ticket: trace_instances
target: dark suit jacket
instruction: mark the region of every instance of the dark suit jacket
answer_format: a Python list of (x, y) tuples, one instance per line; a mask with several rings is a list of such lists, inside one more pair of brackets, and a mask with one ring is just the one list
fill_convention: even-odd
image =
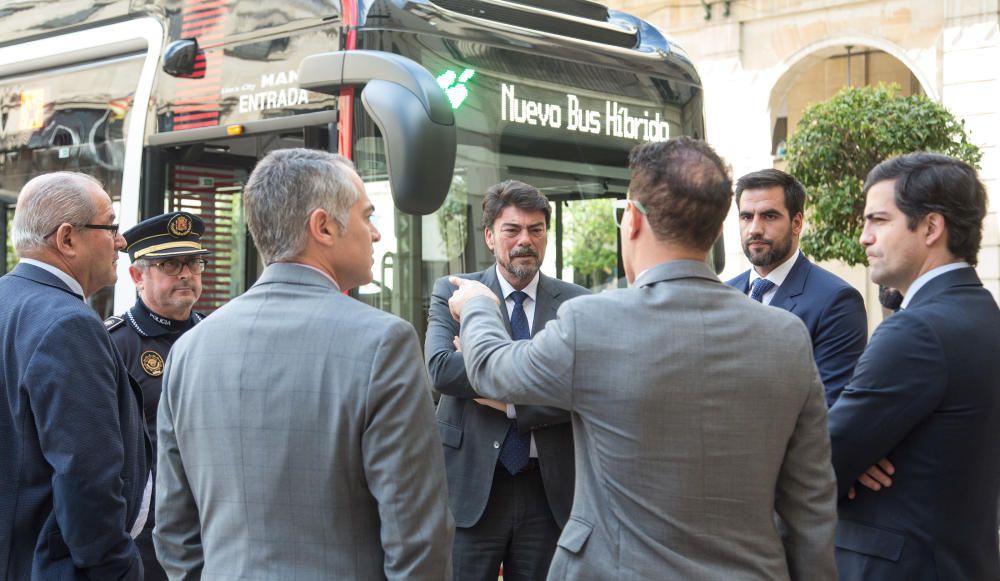
[[(449, 315), (448, 300), (456, 289), (445, 276), (436, 282), (432, 293), (425, 347), (425, 354), (433, 387), (442, 394), (437, 409), (438, 426), (444, 449), (448, 480), (449, 504), (458, 527), (471, 527), (479, 521), (488, 501), (501, 445), (507, 432), (509, 421), (503, 413), (472, 401), (480, 396), (472, 388), (466, 374), (463, 354), (455, 350), (452, 339), (459, 334), (459, 324)], [(516, 410), (518, 430), (531, 431), (535, 438), (539, 464), (548, 503), (558, 525), (562, 527), (567, 520), (572, 502), (574, 479), (574, 454), (569, 411), (545, 406), (517, 406)], [(582, 287), (540, 274), (532, 330), (533, 336), (555, 317), (559, 306), (566, 300), (589, 292)], [(481, 282), (492, 289), (503, 300), (495, 265), (483, 271), (459, 276)], [(509, 332), (510, 324), (506, 308), (500, 308)]]
[(0, 577), (14, 580), (141, 579), (143, 572), (137, 549), (128, 533), (138, 514), (151, 460), (143, 423), (140, 396), (98, 315), (51, 273), (32, 265), (20, 264), (0, 281), (0, 389), (7, 403), (0, 409)]
[[(887, 318), (876, 330), (850, 382), (829, 414), (832, 455), (840, 496), (837, 558), (841, 579), (909, 580), (934, 579), (975, 580), (1000, 579), (997, 528), (997, 492), (1000, 485), (1000, 310), (971, 267), (939, 275), (918, 291), (907, 308)], [(867, 467), (887, 456), (896, 468), (892, 486), (876, 492), (858, 486), (855, 500), (846, 500), (847, 490)]]
[[(777, 290), (770, 304), (795, 314), (805, 323), (812, 341), (814, 358), (824, 385), (827, 405), (832, 405), (850, 378), (858, 359), (865, 348), (867, 336), (867, 317), (863, 301), (859, 292), (837, 276), (813, 263), (800, 253), (784, 282)], [(750, 274), (749, 270), (725, 283), (747, 294)]]

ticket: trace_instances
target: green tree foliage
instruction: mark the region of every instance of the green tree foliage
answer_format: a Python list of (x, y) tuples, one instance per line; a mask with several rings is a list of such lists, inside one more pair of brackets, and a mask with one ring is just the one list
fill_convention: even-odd
[(6, 269), (8, 272), (13, 269), (17, 262), (17, 256), (14, 250), (11, 236), (12, 228), (13, 212), (8, 209), (7, 215), (2, 217), (7, 220), (6, 231), (7, 232), (6, 243), (7, 248), (6, 253), (7, 260), (6, 263)]
[(450, 260), (460, 256), (464, 252), (468, 230), (467, 218), (468, 214), (468, 190), (464, 176), (455, 174), (449, 192), (446, 199), (437, 213), (438, 228), (441, 239), (441, 249)]
[(963, 121), (958, 120), (942, 106), (923, 95), (901, 96), (897, 85), (872, 87), (846, 87), (826, 102), (815, 104), (806, 109), (787, 145), (788, 172), (804, 183), (807, 193), (807, 227), (801, 241), (803, 252), (818, 260), (839, 259), (850, 265), (866, 264), (864, 253), (858, 241), (863, 224), (864, 197), (862, 190), (867, 173), (881, 161), (896, 155), (920, 150), (938, 152), (961, 159), (977, 167), (982, 156), (980, 149), (968, 140)]
[(614, 276), (617, 264), (615, 224), (612, 211), (613, 201), (609, 197), (575, 202), (568, 205), (565, 212), (565, 235), (567, 242), (565, 254), (566, 264), (572, 267), (580, 278), (577, 280), (585, 280), (589, 286), (598, 286), (605, 283)]

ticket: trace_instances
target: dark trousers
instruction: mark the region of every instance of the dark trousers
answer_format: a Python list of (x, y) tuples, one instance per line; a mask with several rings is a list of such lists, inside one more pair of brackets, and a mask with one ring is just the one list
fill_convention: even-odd
[(473, 527), (456, 529), (453, 553), (454, 581), (496, 581), (501, 562), (503, 566), (504, 581), (528, 581), (545, 580), (560, 532), (546, 500), (541, 475), (533, 459), (529, 468), (512, 477), (499, 463), (495, 471), (490, 497), (483, 515)]
[(149, 518), (143, 530), (135, 540), (143, 565), (145, 581), (167, 581), (167, 577), (162, 567), (158, 562), (152, 542), (153, 516), (151, 507)]

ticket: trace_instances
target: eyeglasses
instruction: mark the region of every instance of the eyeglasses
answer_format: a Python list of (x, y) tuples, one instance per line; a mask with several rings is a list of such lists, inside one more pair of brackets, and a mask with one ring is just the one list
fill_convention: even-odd
[(165, 275), (172, 276), (177, 276), (183, 271), (184, 267), (188, 268), (192, 274), (201, 274), (207, 266), (207, 260), (200, 258), (185, 260), (172, 258), (157, 262), (151, 264), (160, 269)]
[[(81, 228), (103, 230), (110, 231), (112, 236), (113, 237), (117, 237), (119, 229), (119, 224), (82, 224), (78, 225), (74, 224), (69, 224), (74, 227)], [(46, 235), (43, 238), (48, 238), (54, 235), (63, 224), (59, 224), (56, 228)]]
[(616, 226), (620, 228), (624, 214), (629, 204), (633, 205), (641, 214), (648, 216), (649, 212), (647, 208), (642, 203), (637, 200), (631, 199), (616, 199), (613, 203), (614, 217)]

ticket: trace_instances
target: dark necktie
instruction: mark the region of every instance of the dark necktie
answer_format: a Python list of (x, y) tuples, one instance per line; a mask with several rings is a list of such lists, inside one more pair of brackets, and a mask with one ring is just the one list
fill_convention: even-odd
[[(530, 442), (530, 434), (520, 433), (517, 428), (516, 420), (511, 420), (509, 427), (500, 452), (500, 462), (511, 475), (516, 474), (525, 468), (529, 460)], [(511, 335), (514, 340), (530, 339), (530, 330), (525, 312), (522, 304), (527, 296), (523, 291), (514, 291), (510, 296), (515, 303), (511, 315)]]
[(750, 298), (758, 302), (762, 302), (762, 296), (776, 286), (775, 282), (762, 278), (757, 278), (754, 282), (751, 288)]

